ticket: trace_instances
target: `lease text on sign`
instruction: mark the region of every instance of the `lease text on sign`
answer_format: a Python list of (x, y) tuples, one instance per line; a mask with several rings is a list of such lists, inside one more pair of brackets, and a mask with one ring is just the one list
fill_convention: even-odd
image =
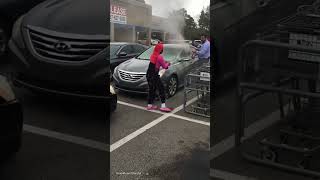
[(119, 6), (113, 5), (111, 5), (110, 10), (110, 21), (116, 23), (123, 24), (127, 24), (127, 9), (124, 8)]
[(111, 5), (111, 11), (110, 9), (111, 14), (123, 16), (126, 16), (127, 14), (127, 10), (124, 8), (119, 6), (113, 5)]

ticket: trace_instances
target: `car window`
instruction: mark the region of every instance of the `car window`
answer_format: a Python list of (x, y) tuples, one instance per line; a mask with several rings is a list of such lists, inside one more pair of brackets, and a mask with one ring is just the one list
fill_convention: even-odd
[(110, 55), (115, 55), (120, 48), (122, 46), (118, 45), (111, 45), (110, 48)]
[(134, 47), (135, 53), (141, 53), (146, 50), (145, 49), (144, 47), (139, 45), (135, 45)]
[(191, 56), (191, 52), (190, 48), (183, 48), (185, 49), (181, 52), (180, 57), (183, 58), (190, 58)]
[(126, 45), (128, 46), (124, 46), (121, 50), (121, 52), (124, 52), (128, 54), (133, 54), (134, 52), (134, 51), (132, 47), (132, 45)]
[[(162, 55), (166, 61), (172, 62), (176, 60), (177, 60), (177, 58), (181, 52), (181, 47), (173, 46), (164, 46), (163, 54)], [(154, 46), (150, 48), (137, 57), (137, 59), (144, 60), (150, 60), (150, 57), (153, 52), (154, 48)]]

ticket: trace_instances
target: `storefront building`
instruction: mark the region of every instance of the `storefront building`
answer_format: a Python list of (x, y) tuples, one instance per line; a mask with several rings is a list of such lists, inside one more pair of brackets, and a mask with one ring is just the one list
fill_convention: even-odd
[(152, 17), (152, 8), (150, 5), (146, 4), (142, 1), (132, 0), (111, 0), (110, 9), (110, 16), (111, 32), (110, 30), (111, 37), (111, 41), (124, 42), (132, 42), (145, 41), (142, 43), (147, 43), (151, 33), (150, 28)]
[(152, 16), (152, 6), (147, 4), (142, 0), (111, 0), (110, 5), (110, 28), (111, 42), (138, 42), (143, 44), (150, 45), (151, 38), (161, 37), (163, 40), (165, 34), (161, 25), (164, 19), (160, 17)]

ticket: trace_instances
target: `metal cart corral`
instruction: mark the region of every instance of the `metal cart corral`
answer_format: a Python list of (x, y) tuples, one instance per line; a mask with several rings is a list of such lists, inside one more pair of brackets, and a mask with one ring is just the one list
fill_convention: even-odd
[[(320, 16), (298, 13), (283, 20), (273, 32), (259, 37), (259, 40), (255, 40), (249, 41), (242, 46), (239, 52), (238, 87), (237, 95), (238, 109), (238, 118), (236, 124), (235, 142), (243, 157), (247, 160), (281, 169), (315, 177), (320, 177), (320, 135), (319, 131), (320, 125), (320, 93), (319, 89), (320, 73), (320, 37)], [(260, 96), (274, 93), (278, 103), (279, 113), (279, 122), (272, 126), (273, 130), (266, 130), (267, 134), (260, 134), (250, 140), (245, 141), (246, 111), (245, 105), (254, 99), (257, 100)]]
[[(195, 69), (191, 72), (185, 77), (184, 98), (184, 108), (185, 112), (201, 116), (210, 118), (210, 63), (206, 63)], [(195, 102), (189, 105), (187, 103), (193, 96), (194, 92), (196, 95), (195, 99), (196, 98)]]

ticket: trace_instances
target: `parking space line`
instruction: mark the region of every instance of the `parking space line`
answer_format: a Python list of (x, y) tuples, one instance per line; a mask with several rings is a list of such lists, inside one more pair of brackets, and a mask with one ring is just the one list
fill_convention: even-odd
[(32, 133), (34, 134), (43, 136), (56, 139), (75, 144), (84, 146), (98, 150), (103, 151), (108, 151), (110, 146), (104, 143), (93, 140), (88, 139), (80, 137), (70, 135), (58, 132), (53, 131), (46, 129), (25, 124), (23, 126), (23, 130), (26, 132)]
[[(174, 116), (174, 114), (178, 112), (183, 109), (183, 105), (181, 105), (175, 109), (170, 113), (166, 113), (158, 112), (162, 114), (164, 114), (146, 125), (137, 130), (123, 138), (119, 140), (110, 146), (110, 152), (112, 152), (128, 142), (136, 137), (140, 135), (149, 129), (155, 126), (169, 117)], [(129, 105), (130, 107), (134, 107), (148, 111), (144, 108), (143, 107), (128, 103), (119, 101), (121, 102), (118, 102), (124, 105)], [(187, 102), (186, 104), (188, 105), (196, 101), (197, 99), (197, 97), (195, 97)]]
[[(180, 106), (175, 109), (174, 110), (173, 112), (169, 113), (164, 113), (160, 111), (153, 110), (153, 111), (148, 110), (144, 107), (137, 105), (121, 101), (118, 101), (118, 105), (119, 104), (131, 107), (142, 110), (146, 111), (160, 114), (165, 115), (169, 115), (169, 116), (177, 118), (183, 120), (195, 123), (201, 124), (203, 125), (210, 126), (210, 123), (208, 122), (203, 121), (192, 118), (174, 114), (176, 113), (183, 109), (183, 105)], [(197, 97), (196, 97), (187, 102), (187, 105), (191, 104), (197, 100)]]
[(164, 115), (164, 114), (168, 114), (166, 113), (164, 113), (160, 111), (152, 110), (147, 110), (146, 107), (144, 107), (137, 105), (121, 101), (117, 101), (117, 103), (123, 105), (131, 107), (142, 110), (150, 112), (152, 112)]
[(208, 126), (210, 126), (210, 122), (206, 122), (204, 121), (198, 120), (191, 118), (189, 118), (187, 117), (174, 114), (171, 114), (170, 116), (180, 119), (191, 122), (200, 124)]
[(141, 134), (154, 126), (158, 124), (170, 116), (167, 114), (166, 114), (162, 116), (149, 123), (141, 128), (130, 134), (120, 140), (116, 142), (110, 146), (110, 152), (112, 152), (128, 142)]
[(257, 180), (256, 178), (244, 176), (229, 172), (216, 169), (210, 169), (210, 177), (211, 177), (227, 180)]
[[(245, 140), (252, 137), (259, 132), (265, 129), (275, 123), (280, 119), (279, 115), (280, 115), (280, 111), (278, 110), (271, 113), (267, 116), (251, 124), (249, 127), (245, 128), (245, 135), (243, 139), (244, 140)], [(234, 147), (235, 145), (235, 136), (233, 133), (232, 135), (226, 138), (212, 147), (210, 153), (210, 159), (212, 160), (218, 157)], [(289, 105), (287, 105), (286, 104), (285, 109), (286, 111), (289, 107)], [(279, 118), (278, 119), (277, 116), (279, 117)]]

